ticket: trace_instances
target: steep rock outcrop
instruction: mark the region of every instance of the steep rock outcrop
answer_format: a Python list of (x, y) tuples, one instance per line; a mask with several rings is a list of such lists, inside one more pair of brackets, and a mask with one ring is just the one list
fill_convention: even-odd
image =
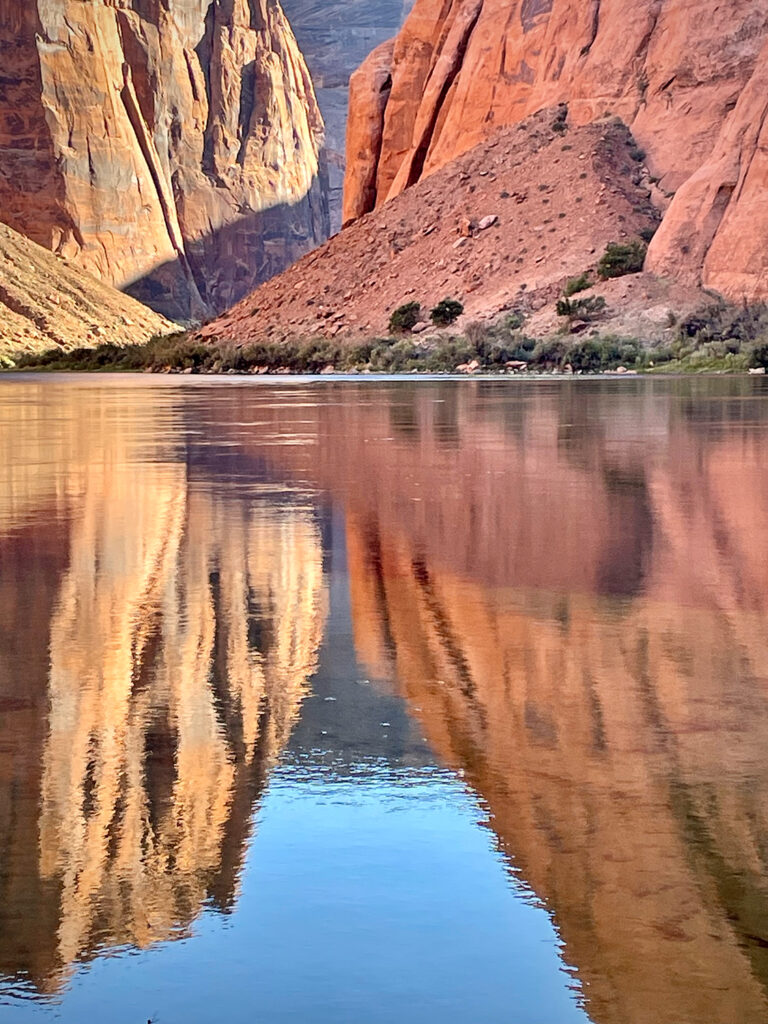
[(648, 268), (659, 273), (673, 274), (731, 297), (755, 301), (768, 299), (768, 41), (748, 85), (744, 88), (732, 113), (725, 122), (711, 156), (679, 190), (649, 250)]
[[(668, 198), (708, 161), (719, 138), (725, 148), (750, 124), (753, 135), (760, 134), (759, 102), (738, 103), (755, 76), (752, 92), (759, 96), (761, 73), (760, 52), (768, 34), (768, 0), (734, 0), (726, 5), (715, 0), (635, 0), (593, 0), (580, 6), (568, 0), (418, 0), (393, 47), (391, 91), (382, 113), (373, 75), (359, 88), (348, 131), (350, 168), (345, 185), (345, 219), (352, 219), (375, 203), (381, 203), (478, 143), (493, 131), (553, 103), (568, 102), (571, 123), (584, 124), (611, 112), (627, 122)], [(712, 254), (703, 279), (713, 276), (731, 298), (766, 295), (766, 285), (751, 268), (752, 247), (739, 245), (735, 267), (729, 231), (719, 243), (717, 225), (712, 235)], [(748, 222), (752, 239), (759, 236), (751, 222), (749, 201), (737, 211), (745, 190), (748, 197), (755, 186), (720, 197), (724, 225)], [(376, 165), (375, 196), (368, 184), (369, 169), (355, 170), (356, 152), (374, 147), (377, 134), (383, 136)], [(716, 267), (725, 258), (731, 264), (728, 274), (717, 274)], [(670, 250), (666, 261), (674, 263), (677, 254)], [(660, 239), (655, 259), (662, 263)]]
[[(283, 5), (310, 70), (325, 125), (325, 152), (328, 168), (331, 229), (334, 233), (340, 229), (342, 221), (342, 197), (345, 169), (345, 144), (350, 77), (371, 51), (398, 31), (414, 0), (283, 0)], [(351, 99), (352, 110), (356, 105), (356, 99)]]
[(8, 228), (0, 223), (0, 360), (25, 352), (41, 352), (54, 348), (70, 348), (92, 346), (107, 342), (118, 344), (142, 344), (154, 335), (173, 332), (174, 325), (137, 301)]
[(307, 69), (278, 0), (100, 0), (88, 4), (67, 0), (38, 0), (21, 6), (14, 0), (0, 0), (0, 207), (9, 226), (168, 314), (184, 318), (227, 306), (326, 236), (329, 225), (321, 162), (322, 122)]

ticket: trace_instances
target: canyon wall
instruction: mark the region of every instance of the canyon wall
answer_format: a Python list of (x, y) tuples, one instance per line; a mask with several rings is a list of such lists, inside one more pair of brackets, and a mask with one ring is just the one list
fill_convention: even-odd
[(187, 320), (226, 307), (328, 235), (325, 172), (321, 156), (323, 128), (308, 71), (278, 0), (101, 0), (87, 4), (74, 0), (0, 1), (0, 212), (8, 225), (170, 316)]
[(734, 0), (726, 5), (712, 0), (592, 0), (580, 5), (567, 0), (418, 0), (394, 44), (377, 49), (352, 79), (344, 221), (353, 220), (471, 148), (502, 125), (514, 124), (533, 112), (560, 102), (568, 103), (570, 124), (581, 124), (613, 114), (629, 125), (659, 186), (659, 201), (665, 206), (671, 200), (668, 223), (650, 249), (649, 269), (673, 270), (691, 283), (701, 283), (735, 299), (759, 299), (768, 296), (764, 239), (768, 225), (764, 199), (768, 178), (764, 157), (766, 96), (764, 46), (768, 37), (768, 0)]
[(414, 0), (283, 0), (283, 5), (310, 70), (325, 125), (325, 153), (328, 171), (331, 230), (333, 234), (342, 227), (342, 196), (345, 168), (346, 130), (350, 76), (370, 52), (398, 30)]

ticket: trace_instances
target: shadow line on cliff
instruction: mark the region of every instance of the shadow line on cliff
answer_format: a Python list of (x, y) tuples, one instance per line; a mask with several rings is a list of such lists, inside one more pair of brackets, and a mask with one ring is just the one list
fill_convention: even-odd
[[(330, 232), (325, 174), (314, 175), (306, 194), (296, 203), (281, 202), (257, 212), (246, 212), (236, 220), (186, 243), (185, 255), (195, 284), (210, 316), (219, 314), (238, 302), (266, 280), (280, 273), (325, 240)], [(190, 309), (189, 283), (180, 271), (180, 259), (174, 259), (157, 265), (121, 289), (127, 294), (170, 319), (185, 323), (195, 316)]]

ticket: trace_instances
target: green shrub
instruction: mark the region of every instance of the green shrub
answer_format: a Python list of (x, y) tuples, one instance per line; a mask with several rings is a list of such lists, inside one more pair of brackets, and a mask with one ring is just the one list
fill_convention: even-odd
[(504, 318), (503, 325), (508, 331), (515, 331), (520, 329), (525, 323), (525, 318), (523, 314), (517, 310), (513, 310)]
[(753, 368), (768, 368), (768, 335), (758, 339), (753, 343), (747, 347), (746, 353), (747, 357), (748, 365)]
[(563, 290), (563, 295), (568, 298), (591, 287), (593, 283), (589, 272), (585, 272), (568, 280)]
[(646, 243), (650, 243), (658, 229), (658, 225), (649, 225), (651, 226), (646, 226), (640, 229), (638, 233), (640, 238)]
[(598, 274), (602, 280), (619, 277), (642, 271), (647, 248), (641, 240), (635, 240), (629, 243), (609, 243), (598, 264)]
[(556, 311), (558, 316), (566, 317), (572, 320), (578, 319), (588, 321), (596, 320), (606, 307), (605, 297), (599, 296), (589, 296), (579, 299), (572, 300), (567, 298), (562, 298), (556, 302)]
[(579, 342), (568, 352), (568, 361), (576, 372), (596, 372), (619, 365), (618, 360), (619, 356), (618, 349), (615, 345), (611, 346), (597, 339), (590, 338)]
[(430, 317), (433, 323), (438, 326), (447, 326), (454, 322), (463, 312), (464, 308), (461, 302), (450, 298), (446, 298), (442, 300), (431, 310)]
[(568, 352), (566, 360), (576, 372), (602, 372), (624, 366), (632, 369), (642, 360), (642, 350), (640, 344), (633, 339), (622, 339), (611, 336), (585, 339), (576, 343)]
[(569, 347), (566, 341), (560, 338), (545, 338), (537, 342), (532, 352), (530, 361), (532, 365), (547, 369), (560, 369), (567, 361)]
[(684, 319), (680, 325), (680, 339), (691, 339), (700, 345), (710, 341), (729, 341), (739, 345), (752, 341), (757, 341), (768, 335), (768, 306), (761, 304), (740, 307), (717, 303), (698, 311)]
[(419, 319), (421, 307), (419, 302), (413, 301), (399, 306), (391, 315), (389, 322), (389, 330), (393, 333), (401, 333), (409, 331), (415, 326)]

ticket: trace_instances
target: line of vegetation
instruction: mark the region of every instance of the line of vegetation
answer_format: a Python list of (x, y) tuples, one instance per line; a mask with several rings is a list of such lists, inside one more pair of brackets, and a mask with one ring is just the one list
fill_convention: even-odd
[[(621, 370), (641, 372), (744, 372), (749, 368), (768, 368), (768, 305), (738, 308), (718, 303), (678, 323), (672, 318), (664, 334), (673, 338), (655, 344), (595, 331), (588, 337), (557, 334), (539, 340), (525, 334), (525, 319), (521, 312), (511, 312), (492, 324), (470, 323), (462, 333), (448, 332), (379, 338), (353, 343), (323, 338), (249, 344), (241, 347), (219, 343), (203, 343), (188, 333), (156, 338), (146, 344), (121, 347), (110, 344), (67, 351), (55, 349), (40, 355), (22, 355), (15, 364), (18, 370), (204, 373), (444, 373), (475, 371), (501, 373), (548, 372), (600, 373)], [(583, 314), (582, 300), (569, 300)]]

